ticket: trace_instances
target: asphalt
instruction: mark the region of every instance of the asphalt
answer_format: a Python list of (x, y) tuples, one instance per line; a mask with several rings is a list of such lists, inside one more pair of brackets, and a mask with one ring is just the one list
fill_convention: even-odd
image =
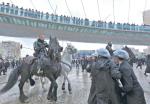
[[(87, 104), (87, 101), (90, 89), (91, 81), (90, 75), (86, 72), (81, 72), (81, 69), (78, 70), (78, 69), (73, 68), (69, 75), (70, 80), (72, 85), (72, 94), (69, 94), (68, 90), (67, 89), (67, 82), (66, 85), (66, 90), (65, 94), (61, 89), (61, 86), (63, 81), (63, 77), (62, 76), (58, 78), (57, 82), (58, 84), (58, 101), (56, 102), (50, 102), (46, 99), (50, 83), (47, 78), (46, 80), (45, 83), (45, 92), (41, 85), (40, 79), (36, 77), (36, 84), (34, 87), (30, 87), (29, 83), (26, 83), (24, 88), (25, 94), (29, 97), (29, 101), (28, 104)], [(143, 74), (145, 70), (145, 66), (141, 69), (136, 69), (134, 66), (134, 70), (137, 77), (144, 90), (145, 94), (145, 97), (147, 104), (150, 104), (150, 83), (149, 85), (150, 79), (150, 75), (146, 77), (144, 74)], [(18, 99), (19, 96), (18, 81), (16, 85), (10, 90), (6, 93), (2, 95), (0, 95), (0, 104), (21, 104), (19, 100)], [(6, 83), (10, 72), (9, 70), (8, 75), (6, 75), (0, 76), (0, 90)]]

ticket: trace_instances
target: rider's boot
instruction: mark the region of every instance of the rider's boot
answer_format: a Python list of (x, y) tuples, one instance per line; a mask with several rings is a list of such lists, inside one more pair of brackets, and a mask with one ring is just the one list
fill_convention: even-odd
[(39, 59), (38, 62), (37, 69), (38, 69), (37, 73), (39, 74), (43, 74), (43, 70), (41, 68), (41, 64)]

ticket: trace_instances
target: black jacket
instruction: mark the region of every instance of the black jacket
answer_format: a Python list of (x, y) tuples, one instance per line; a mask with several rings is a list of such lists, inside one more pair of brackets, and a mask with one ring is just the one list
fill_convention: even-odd
[(38, 39), (38, 40), (34, 42), (34, 49), (35, 51), (34, 56), (38, 56), (40, 53), (45, 52), (46, 48), (48, 48), (48, 45), (46, 41)]
[(134, 73), (132, 68), (128, 62), (126, 61), (124, 61), (124, 62), (120, 64), (120, 69), (119, 69), (121, 73), (122, 76), (120, 80), (123, 86), (122, 91), (126, 94), (124, 98), (126, 102), (126, 104), (146, 104), (144, 96), (144, 92), (137, 79)]
[(91, 68), (91, 72), (92, 82), (91, 86), (90, 93), (88, 100), (88, 104), (120, 104), (120, 100), (118, 98), (117, 93), (116, 95), (115, 83), (113, 79), (114, 78), (119, 78), (121, 77), (117, 67), (112, 61), (108, 59), (103, 59), (103, 58), (97, 61), (98, 62), (93, 62), (93, 64), (88, 68)]

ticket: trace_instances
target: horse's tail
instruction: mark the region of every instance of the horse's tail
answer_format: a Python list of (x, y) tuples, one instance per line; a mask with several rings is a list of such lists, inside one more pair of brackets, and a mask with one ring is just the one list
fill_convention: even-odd
[(0, 90), (0, 94), (2, 94), (6, 92), (12, 88), (16, 83), (20, 74), (19, 70), (20, 71), (21, 70), (21, 66), (18, 66), (15, 70), (14, 68), (10, 75), (8, 79), (8, 81), (6, 85)]

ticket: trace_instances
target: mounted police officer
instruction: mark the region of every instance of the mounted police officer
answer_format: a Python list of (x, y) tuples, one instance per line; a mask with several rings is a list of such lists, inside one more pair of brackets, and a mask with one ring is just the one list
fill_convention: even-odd
[(37, 41), (34, 42), (34, 49), (35, 51), (34, 56), (37, 57), (41, 57), (41, 55), (47, 56), (47, 49), (45, 48), (48, 48), (48, 44), (45, 40), (45, 35), (44, 34), (40, 34), (37, 40)]
[(147, 76), (149, 76), (145, 73), (150, 73), (150, 54), (148, 54), (146, 58), (146, 69), (144, 75)]
[(108, 42), (107, 46), (106, 47), (106, 48), (109, 52), (111, 56), (113, 55), (112, 42)]
[(114, 80), (121, 78), (121, 75), (118, 68), (115, 63), (113, 63), (110, 59), (111, 56), (110, 55), (107, 49), (102, 49), (98, 50), (98, 58), (96, 62), (92, 62), (94, 63), (86, 70), (89, 71), (88, 69), (91, 69), (92, 84), (91, 85), (90, 94), (88, 100), (88, 104), (120, 104), (120, 100), (116, 92)]
[(47, 56), (47, 51), (46, 47), (47, 49), (49, 45), (48, 44), (45, 40), (45, 35), (44, 34), (40, 34), (37, 40), (38, 41), (35, 41), (33, 45), (34, 45), (34, 49), (35, 53), (34, 51), (34, 56), (38, 58), (38, 70), (39, 68), (38, 73), (42, 73), (41, 67), (42, 63), (41, 60), (42, 58)]
[(122, 85), (121, 89), (124, 101), (124, 104), (146, 104), (144, 96), (144, 94), (143, 90), (138, 81), (134, 73), (132, 68), (128, 62), (129, 56), (129, 55), (126, 51), (122, 50), (116, 50), (114, 53), (114, 60), (118, 65), (119, 63), (119, 68), (120, 66), (119, 71), (120, 71), (122, 76), (120, 80)]

